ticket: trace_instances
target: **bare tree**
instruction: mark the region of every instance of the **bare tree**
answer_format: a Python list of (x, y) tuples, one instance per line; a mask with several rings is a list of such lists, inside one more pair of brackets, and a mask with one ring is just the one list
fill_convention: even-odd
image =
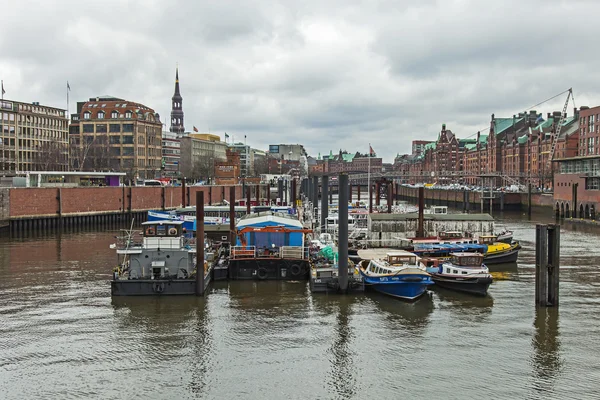
[(71, 170), (78, 171), (82, 171), (86, 165), (89, 153), (93, 146), (95, 140), (94, 136), (90, 135), (84, 135), (83, 142), (79, 136), (71, 138), (69, 146), (69, 164)]
[(109, 170), (113, 166), (111, 162), (112, 156), (110, 152), (109, 139), (107, 134), (103, 134), (94, 136), (90, 144), (88, 154), (84, 163), (85, 169), (88, 170), (94, 170), (98, 171), (103, 170)]
[(60, 143), (53, 141), (48, 141), (42, 143), (38, 148), (36, 155), (36, 161), (38, 170), (47, 171), (59, 171), (64, 169), (67, 164), (67, 155), (64, 153), (68, 150), (66, 144)]
[(268, 159), (267, 157), (255, 157), (254, 164), (254, 175), (259, 176), (263, 174), (268, 174), (269, 170)]

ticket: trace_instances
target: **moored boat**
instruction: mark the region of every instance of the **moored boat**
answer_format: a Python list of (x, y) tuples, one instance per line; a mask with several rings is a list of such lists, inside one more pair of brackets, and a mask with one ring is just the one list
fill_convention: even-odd
[(309, 229), (304, 229), (302, 224), (295, 216), (276, 212), (267, 211), (244, 216), (236, 225), (237, 241), (236, 245), (230, 248), (228, 278), (232, 279), (277, 280), (307, 280), (310, 268), (307, 243), (305, 235), (313, 231)]
[(432, 279), (437, 286), (448, 289), (483, 296), (487, 294), (488, 287), (492, 284), (493, 279), (488, 269), (483, 263), (483, 255), (478, 253), (461, 252), (463, 253), (452, 253), (450, 260), (444, 260), (427, 258), (421, 259), (421, 263), (426, 266), (427, 272), (431, 274)]
[(497, 236), (479, 236), (479, 243), (487, 246), (484, 255), (484, 262), (487, 264), (494, 264), (513, 263), (517, 261), (518, 257), (518, 253), (521, 248), (520, 242), (512, 241), (510, 244), (497, 241)]
[[(196, 252), (195, 241), (184, 234), (182, 221), (163, 220), (165, 221), (152, 221), (143, 223), (141, 237), (133, 231), (129, 231), (115, 244), (110, 247), (115, 249), (119, 258), (119, 262), (113, 273), (113, 278), (111, 282), (111, 295), (116, 296), (145, 295), (171, 295), (194, 294), (196, 290)], [(210, 282), (210, 273), (209, 264), (214, 253), (205, 252), (205, 258), (200, 265), (200, 273), (203, 274), (202, 283), (205, 289)], [(205, 249), (208, 243), (204, 243)]]
[(384, 259), (363, 259), (359, 264), (359, 271), (363, 279), (365, 286), (383, 294), (407, 300), (415, 300), (426, 292), (428, 286), (432, 284), (431, 276), (426, 272), (425, 267), (419, 264), (415, 254), (401, 250), (387, 252)]

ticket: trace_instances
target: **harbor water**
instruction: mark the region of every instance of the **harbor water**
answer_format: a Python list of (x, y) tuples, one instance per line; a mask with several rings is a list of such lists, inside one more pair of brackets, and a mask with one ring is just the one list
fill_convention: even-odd
[(0, 399), (77, 398), (128, 399), (351, 399), (434, 399), (589, 399), (600, 398), (600, 283), (600, 232), (597, 228), (564, 224), (561, 231), (560, 309), (536, 309), (534, 305), (535, 222), (552, 223), (551, 219), (534, 215), (531, 220), (520, 214), (505, 214), (498, 224), (514, 230), (515, 238), (523, 244), (518, 264), (500, 267), (485, 299), (446, 291), (433, 291), (412, 304), (374, 294), (347, 296), (310, 294), (307, 282), (228, 282), (213, 285), (206, 297), (140, 298), (111, 298), (109, 280), (117, 258), (109, 246), (117, 232), (86, 232), (23, 238), (0, 238)]

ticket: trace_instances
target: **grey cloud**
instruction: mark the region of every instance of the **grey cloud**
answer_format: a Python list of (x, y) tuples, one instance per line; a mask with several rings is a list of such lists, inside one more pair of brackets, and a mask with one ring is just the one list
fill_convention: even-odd
[[(145, 104), (156, 109), (168, 126), (175, 65), (179, 63), (186, 127), (248, 139), (248, 143), (261, 149), (278, 142), (303, 143), (311, 154), (332, 150), (367, 151), (368, 143), (389, 162), (396, 153), (409, 152), (411, 139), (435, 139), (443, 122), (462, 138), (488, 126), (490, 114), (507, 117), (572, 86), (578, 105), (598, 105), (600, 82), (589, 78), (597, 61), (595, 16), (600, 13), (600, 5), (593, 1), (507, 1), (494, 3), (478, 1), (303, 1), (169, 1), (163, 0), (86, 2), (75, 1), (45, 2), (22, 1), (3, 4), (0, 31), (0, 78), (4, 79), (8, 98), (66, 107), (66, 80), (71, 84), (71, 112), (75, 103), (97, 95), (109, 94)], [(543, 113), (562, 108), (563, 96), (536, 108)]]

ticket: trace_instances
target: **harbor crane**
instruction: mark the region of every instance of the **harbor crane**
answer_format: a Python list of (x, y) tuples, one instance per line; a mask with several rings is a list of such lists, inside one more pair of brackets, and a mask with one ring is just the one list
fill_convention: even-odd
[(569, 103), (569, 99), (572, 98), (574, 107), (575, 107), (575, 100), (573, 94), (572, 88), (568, 88), (567, 98), (564, 105), (560, 118), (552, 133), (551, 138), (551, 147), (549, 155), (547, 162), (547, 168), (551, 171), (552, 163), (554, 157), (556, 149), (557, 143), (566, 115), (567, 108)]

